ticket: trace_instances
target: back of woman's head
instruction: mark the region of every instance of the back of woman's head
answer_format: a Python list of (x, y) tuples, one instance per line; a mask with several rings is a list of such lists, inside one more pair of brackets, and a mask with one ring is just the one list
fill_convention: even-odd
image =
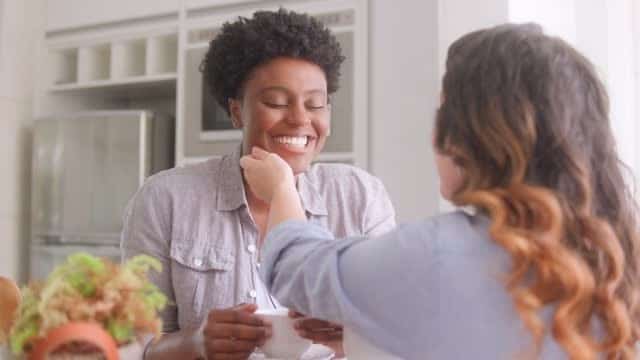
[[(638, 265), (640, 246), (637, 233), (635, 205), (624, 181), (609, 122), (607, 95), (590, 62), (562, 40), (544, 35), (537, 25), (504, 25), (471, 33), (457, 40), (449, 49), (446, 74), (443, 80), (443, 102), (437, 114), (435, 143), (438, 151), (451, 156), (463, 169), (464, 181), (451, 200), (460, 205), (472, 205), (487, 212), (493, 221), (490, 230), (493, 239), (511, 254), (514, 266), (506, 282), (521, 317), (539, 345), (547, 329), (573, 358), (591, 358), (599, 351), (613, 358), (633, 356), (633, 343), (640, 334), (638, 305), (640, 281)], [(551, 303), (556, 309), (552, 325), (548, 330), (537, 315), (539, 309)]]

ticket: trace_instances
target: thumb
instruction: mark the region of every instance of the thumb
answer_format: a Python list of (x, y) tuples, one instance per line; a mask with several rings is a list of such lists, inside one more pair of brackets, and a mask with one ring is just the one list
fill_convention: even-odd
[(256, 304), (241, 304), (234, 307), (234, 310), (236, 310), (248, 313), (254, 313), (257, 309), (258, 308)]
[(253, 146), (252, 149), (252, 156), (257, 159), (262, 160), (266, 158), (269, 154), (270, 153), (266, 151), (259, 147), (255, 146)]
[(249, 155), (246, 155), (242, 157), (241, 156), (240, 163), (241, 168), (246, 169), (253, 166), (258, 160), (257, 160), (253, 158)]

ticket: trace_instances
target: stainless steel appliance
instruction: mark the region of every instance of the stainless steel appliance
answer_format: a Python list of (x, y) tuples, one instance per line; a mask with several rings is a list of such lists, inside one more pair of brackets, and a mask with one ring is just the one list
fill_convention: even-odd
[(122, 226), (122, 216), (127, 203), (146, 177), (156, 172), (173, 166), (174, 142), (174, 122), (172, 117), (147, 111), (127, 110), (86, 112), (52, 116), (36, 120), (34, 127), (34, 137), (32, 185), (30, 278), (37, 279), (47, 275), (54, 266), (64, 260), (71, 252), (83, 251), (117, 260), (119, 256), (119, 236)]

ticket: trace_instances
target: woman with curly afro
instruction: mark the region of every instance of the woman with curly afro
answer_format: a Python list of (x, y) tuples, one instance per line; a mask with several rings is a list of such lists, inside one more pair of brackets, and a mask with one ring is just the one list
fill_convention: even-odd
[[(395, 227), (395, 214), (385, 189), (379, 180), (359, 169), (343, 164), (310, 164), (321, 151), (330, 132), (331, 95), (337, 90), (343, 56), (339, 44), (327, 28), (310, 16), (281, 9), (274, 12), (262, 11), (223, 26), (218, 36), (211, 43), (201, 67), (214, 99), (229, 113), (235, 127), (243, 130), (243, 141), (235, 153), (195, 165), (169, 170), (152, 176), (132, 199), (126, 213), (121, 247), (125, 259), (142, 253), (156, 257), (163, 262), (163, 270), (151, 279), (171, 300), (162, 314), (165, 336), (146, 347), (145, 359), (195, 358), (204, 356), (208, 359), (247, 359), (270, 335), (270, 326), (254, 314), (257, 308), (273, 308), (281, 306), (266, 290), (258, 275), (260, 254), (266, 229), (269, 204), (256, 196), (247, 186), (238, 160), (256, 146), (279, 155), (292, 168), (306, 218), (338, 237), (380, 235)], [(292, 313), (300, 335), (331, 347), (341, 353), (342, 327), (338, 325)]]

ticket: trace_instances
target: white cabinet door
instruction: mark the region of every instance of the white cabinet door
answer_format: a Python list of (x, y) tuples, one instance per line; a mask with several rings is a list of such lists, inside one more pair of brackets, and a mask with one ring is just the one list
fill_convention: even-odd
[(103, 0), (47, 0), (47, 31), (53, 31), (106, 23), (174, 13), (178, 13), (180, 6), (180, 0), (111, 0), (107, 1)]

